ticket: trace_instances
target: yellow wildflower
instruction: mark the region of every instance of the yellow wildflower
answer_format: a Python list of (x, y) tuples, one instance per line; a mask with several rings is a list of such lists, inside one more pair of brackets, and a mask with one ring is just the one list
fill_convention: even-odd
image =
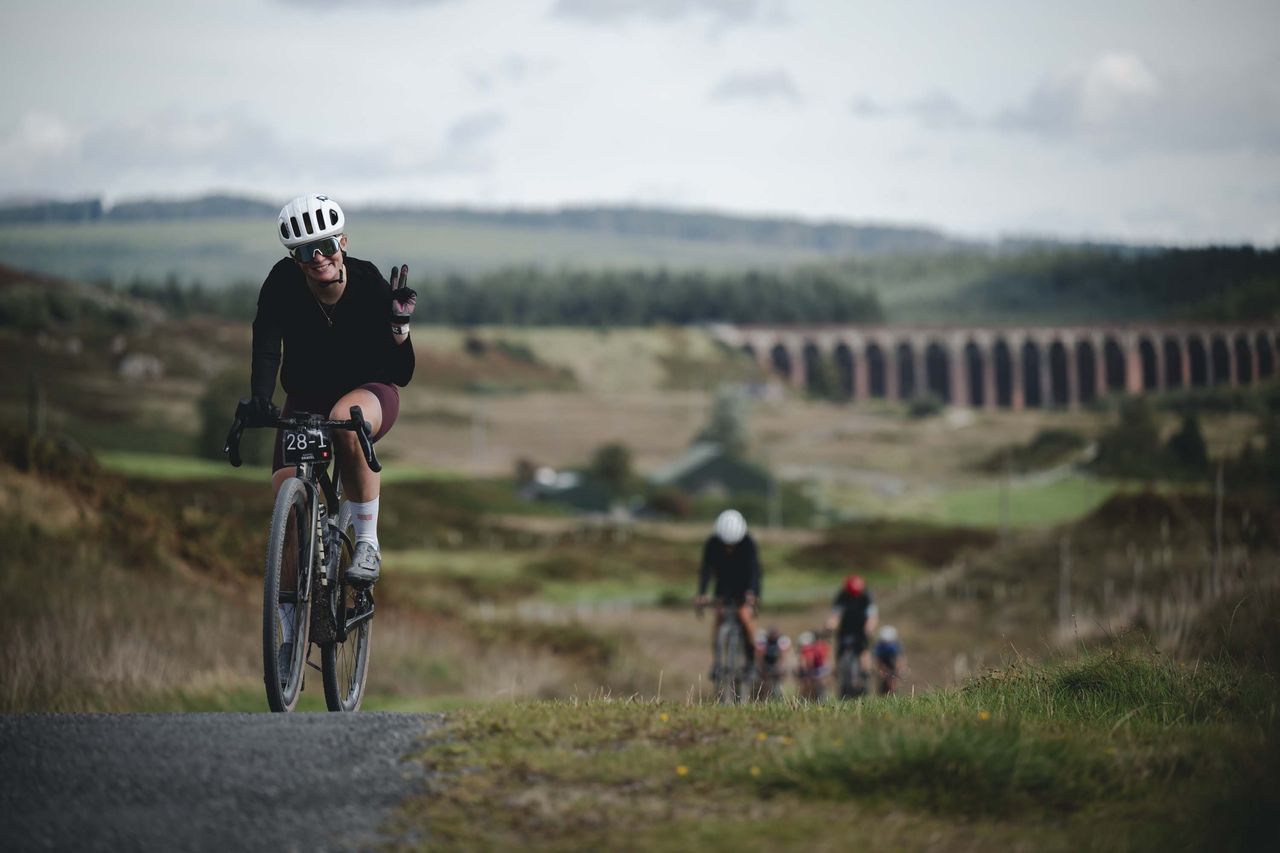
[(765, 732), (762, 731), (757, 733), (756, 739), (761, 742), (766, 741), (768, 737)]
[(755, 777), (759, 777), (761, 773), (759, 766), (752, 766), (750, 769), (751, 776)]
[(989, 711), (983, 710), (979, 712), (978, 717), (980, 721), (986, 721), (990, 719), (991, 715)]
[(659, 714), (659, 720), (664, 723), (669, 720), (669, 716), (666, 712)]
[(676, 769), (677, 775), (682, 777), (687, 776), (689, 772), (689, 768), (684, 765), (679, 765)]

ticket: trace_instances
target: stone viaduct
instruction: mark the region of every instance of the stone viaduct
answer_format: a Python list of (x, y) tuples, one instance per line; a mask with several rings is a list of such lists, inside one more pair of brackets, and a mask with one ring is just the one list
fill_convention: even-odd
[(713, 331), (718, 340), (748, 353), (765, 371), (777, 373), (793, 386), (848, 400), (875, 398), (905, 400), (930, 394), (954, 406), (1020, 409), (1079, 406), (1106, 394), (1130, 394), (1214, 385), (1245, 386), (1276, 374), (1280, 325), (1138, 324), (1133, 325), (968, 327), (924, 326), (719, 326)]

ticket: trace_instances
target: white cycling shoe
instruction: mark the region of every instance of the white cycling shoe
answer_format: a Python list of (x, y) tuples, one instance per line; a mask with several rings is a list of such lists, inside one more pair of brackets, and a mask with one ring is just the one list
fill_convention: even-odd
[(380, 555), (378, 550), (371, 542), (358, 540), (351, 565), (346, 573), (347, 581), (354, 584), (371, 585), (377, 581), (380, 575)]

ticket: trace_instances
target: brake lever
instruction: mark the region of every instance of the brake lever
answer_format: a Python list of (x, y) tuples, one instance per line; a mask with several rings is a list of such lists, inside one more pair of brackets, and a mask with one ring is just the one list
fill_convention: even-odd
[(245, 423), (244, 414), (248, 401), (242, 399), (238, 402), (232, 425), (229, 431), (224, 445), (223, 452), (228, 455), (230, 464), (234, 467), (241, 467), (242, 462), (239, 445)]
[(375, 473), (380, 472), (382, 467), (376, 457), (370, 437), (371, 426), (364, 419), (359, 406), (352, 406), (350, 410), (351, 420), (358, 426), (355, 431), (363, 453), (371, 471)]

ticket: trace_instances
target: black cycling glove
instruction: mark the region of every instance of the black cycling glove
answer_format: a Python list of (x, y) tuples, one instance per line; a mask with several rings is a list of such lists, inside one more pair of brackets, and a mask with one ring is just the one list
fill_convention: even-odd
[(247, 426), (272, 426), (279, 417), (280, 411), (269, 397), (253, 396), (248, 402), (246, 413), (248, 420)]
[(407, 264), (392, 268), (390, 282), (392, 300), (391, 305), (391, 321), (393, 326), (402, 327), (407, 325), (416, 306), (416, 292), (407, 286), (407, 279), (408, 269)]

